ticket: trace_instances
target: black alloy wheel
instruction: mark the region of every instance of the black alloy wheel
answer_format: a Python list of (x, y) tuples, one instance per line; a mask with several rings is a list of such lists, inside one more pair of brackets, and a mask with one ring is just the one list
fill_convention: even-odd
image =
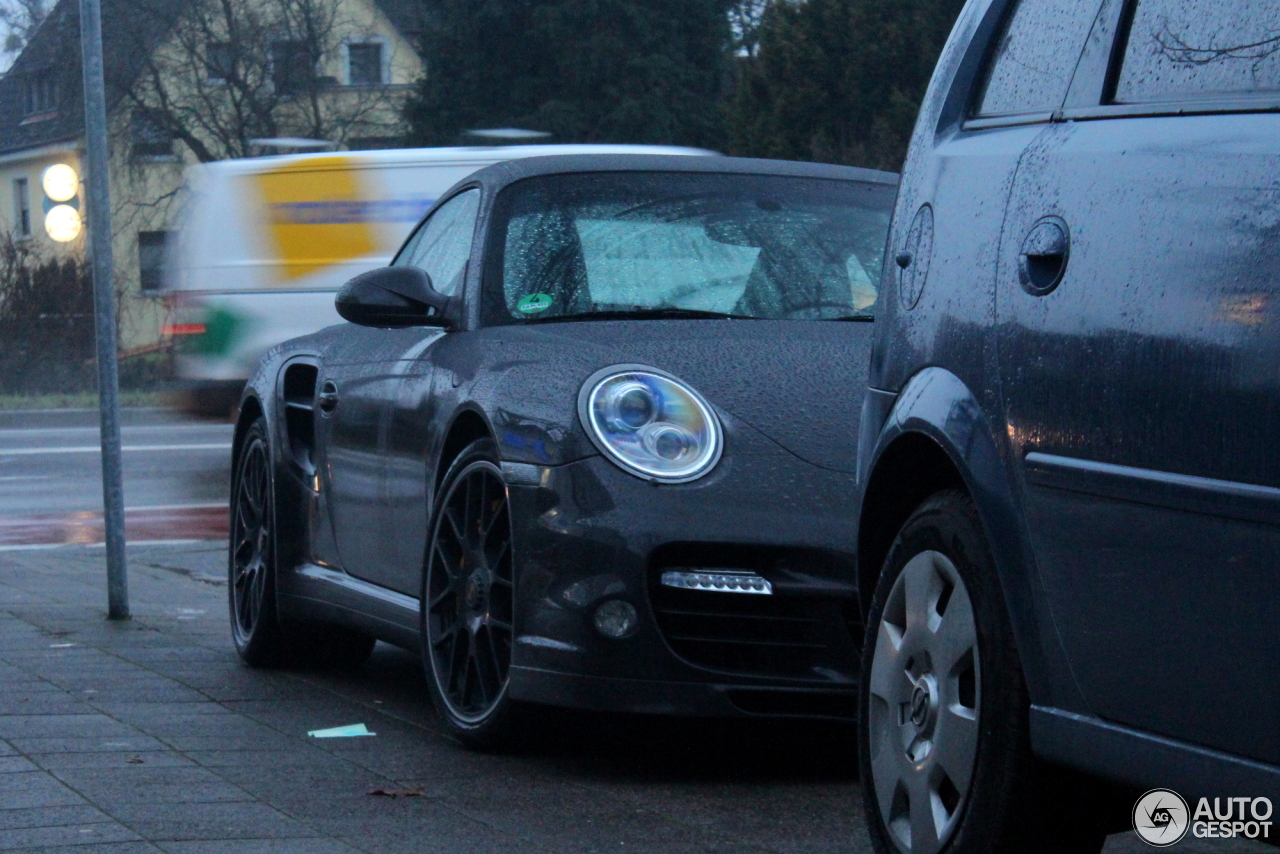
[(229, 602), (233, 640), (239, 656), (251, 666), (275, 666), (284, 665), (352, 670), (361, 666), (371, 654), (377, 641), (372, 636), (343, 625), (282, 622), (277, 607), (277, 516), (267, 420), (259, 416), (246, 433), (233, 469), (229, 559)]
[(491, 750), (503, 746), (510, 738), (515, 710), (506, 693), (514, 638), (514, 567), (511, 524), (506, 485), (491, 440), (480, 440), (467, 447), (451, 465), (442, 483), (431, 526), (424, 571), (421, 620), (424, 666), (434, 703), (453, 734), (470, 747)]
[(918, 507), (902, 527), (887, 556), (873, 596), (865, 635), (859, 694), (858, 742), (864, 808), (874, 847), (881, 854), (1097, 854), (1105, 842), (1108, 814), (1097, 783), (1040, 761), (1032, 754), (1029, 733), (1029, 700), (1013, 630), (980, 517), (969, 495), (952, 490), (937, 493)]
[(266, 418), (259, 417), (246, 433), (233, 471), (229, 558), (229, 600), (233, 640), (240, 658), (256, 666), (278, 663), (282, 650), (282, 636), (275, 608), (274, 571), (274, 505)]

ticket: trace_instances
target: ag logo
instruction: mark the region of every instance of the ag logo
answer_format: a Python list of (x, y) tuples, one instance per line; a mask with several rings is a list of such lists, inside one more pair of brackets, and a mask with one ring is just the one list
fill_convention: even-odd
[(1165, 847), (1173, 845), (1181, 840), (1188, 830), (1190, 817), (1186, 802), (1175, 792), (1165, 789), (1153, 789), (1144, 794), (1135, 805), (1132, 816), (1133, 827), (1140, 838), (1148, 844), (1157, 847)]

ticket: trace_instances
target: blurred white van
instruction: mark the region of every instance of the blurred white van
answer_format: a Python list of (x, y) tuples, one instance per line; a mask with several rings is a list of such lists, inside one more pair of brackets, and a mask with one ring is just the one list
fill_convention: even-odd
[(277, 343), (339, 322), (332, 294), (351, 277), (388, 262), (407, 234), (442, 192), (477, 169), (507, 159), (558, 154), (619, 153), (707, 155), (714, 152), (676, 147), (604, 145), (528, 145), (472, 148), (403, 149), (280, 156), (218, 162), (193, 168), (188, 175), (189, 202), (171, 256), (166, 285), (173, 299), (174, 317), (163, 331), (178, 340), (177, 372), (188, 408), (208, 414), (226, 414), (236, 405), (243, 385), (263, 353)]

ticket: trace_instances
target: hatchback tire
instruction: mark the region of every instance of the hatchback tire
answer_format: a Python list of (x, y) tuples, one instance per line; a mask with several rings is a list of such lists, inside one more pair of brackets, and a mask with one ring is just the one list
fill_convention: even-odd
[(1018, 854), (1031, 850), (1056, 854), (1097, 854), (1106, 838), (1094, 811), (1072, 809), (1087, 802), (1074, 777), (1039, 761), (1030, 753), (1029, 700), (1009, 617), (977, 510), (968, 495), (950, 489), (933, 495), (909, 517), (892, 545), (875, 588), (865, 634), (859, 697), (859, 759), (865, 812), (875, 848), (882, 854)]

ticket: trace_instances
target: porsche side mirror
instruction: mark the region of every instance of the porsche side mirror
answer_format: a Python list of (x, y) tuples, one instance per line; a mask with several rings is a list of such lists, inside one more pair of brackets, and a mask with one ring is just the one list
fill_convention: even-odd
[(415, 266), (390, 266), (375, 269), (359, 275), (347, 282), (338, 292), (334, 304), (340, 316), (357, 325), (385, 328), (400, 328), (416, 326), (433, 326), (448, 327), (452, 325), (451, 308), (452, 300), (435, 290), (428, 274)]

